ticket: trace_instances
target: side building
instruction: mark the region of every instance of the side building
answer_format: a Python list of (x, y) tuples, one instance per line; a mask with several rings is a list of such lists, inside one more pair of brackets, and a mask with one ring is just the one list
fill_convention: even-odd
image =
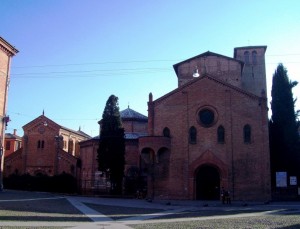
[(75, 131), (57, 124), (43, 114), (30, 122), (23, 126), (24, 134), (22, 138), (22, 147), (16, 151), (10, 154), (5, 157), (5, 169), (4, 174), (6, 177), (12, 174), (22, 174), (39, 175), (39, 174), (51, 176), (66, 173), (73, 175), (75, 177), (79, 177), (81, 165), (80, 157), (79, 142), (89, 139), (90, 136), (81, 131)]
[(11, 58), (18, 53), (18, 50), (1, 37), (0, 38), (0, 190), (2, 190), (2, 184), (3, 172), (4, 160), (5, 150), (4, 146), (5, 136), (5, 132), (6, 126), (9, 121), (9, 118), (6, 113), (8, 94), (8, 90), (10, 78), (10, 72)]
[(6, 133), (5, 136), (5, 154), (6, 158), (7, 156), (21, 148), (22, 144), (22, 137), (18, 136), (16, 130), (16, 128), (13, 133)]
[[(147, 135), (148, 121), (147, 117), (139, 113), (128, 107), (127, 109), (120, 111), (121, 121), (122, 119), (122, 124), (125, 130), (125, 176), (129, 179), (133, 179), (138, 176), (140, 166), (139, 145), (139, 138)], [(90, 139), (85, 141), (80, 142), (80, 147), (82, 166), (81, 183), (81, 187), (82, 193), (91, 194), (101, 192), (106, 192), (109, 185), (98, 169), (97, 152), (99, 144), (99, 136)], [(127, 187), (131, 190), (125, 190), (125, 192), (130, 193), (134, 193), (136, 188), (134, 182)], [(126, 184), (124, 187), (126, 188)]]

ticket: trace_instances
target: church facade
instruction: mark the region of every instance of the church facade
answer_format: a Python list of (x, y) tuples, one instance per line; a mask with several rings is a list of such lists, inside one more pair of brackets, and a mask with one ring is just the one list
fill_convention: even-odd
[(6, 155), (5, 160), (5, 165), (4, 176), (7, 177), (10, 175), (15, 174), (22, 175), (22, 174), (54, 176), (63, 173), (67, 173), (72, 175), (75, 177), (79, 177), (81, 172), (80, 153), (79, 142), (89, 139), (91, 137), (80, 130), (76, 131), (60, 125), (45, 116), (44, 113), (40, 116), (23, 126), (24, 134), (22, 138), (22, 147), (10, 154)]
[(148, 173), (148, 196), (152, 198), (169, 199), (219, 199), (221, 187), (229, 190), (234, 200), (270, 200), (271, 196), (269, 149), (268, 130), (268, 112), (266, 92), (265, 54), (266, 46), (235, 47), (233, 58), (210, 52), (207, 52), (174, 65), (174, 69), (178, 78), (178, 88), (155, 100), (150, 92), (148, 104), (148, 136), (139, 138), (139, 149), (141, 157), (141, 168)]

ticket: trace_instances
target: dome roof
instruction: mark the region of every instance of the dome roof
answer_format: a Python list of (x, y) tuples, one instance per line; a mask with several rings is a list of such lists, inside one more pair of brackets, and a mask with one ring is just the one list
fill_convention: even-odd
[(135, 111), (129, 108), (129, 105), (128, 108), (124, 110), (120, 111), (120, 115), (122, 120), (128, 120), (143, 121), (147, 122), (148, 120), (147, 116), (146, 116)]

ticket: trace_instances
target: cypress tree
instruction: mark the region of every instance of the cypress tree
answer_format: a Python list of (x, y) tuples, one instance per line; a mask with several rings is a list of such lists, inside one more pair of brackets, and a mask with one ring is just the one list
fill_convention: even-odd
[(292, 89), (297, 85), (297, 81), (290, 81), (286, 69), (283, 64), (279, 64), (273, 75), (271, 96), (272, 96), (271, 106), (272, 112), (270, 123), (270, 146), (271, 168), (273, 186), (275, 183), (275, 173), (281, 171), (287, 171), (289, 176), (299, 175), (299, 137), (298, 130), (299, 124), (297, 121), (297, 112), (295, 112), (295, 104), (296, 100), (293, 99)]
[(122, 182), (124, 174), (125, 160), (125, 148), (124, 129), (122, 125), (119, 109), (118, 101), (118, 97), (112, 95), (108, 98), (100, 123), (100, 136), (98, 152), (97, 159), (98, 161), (99, 171), (101, 171), (110, 179), (111, 185), (111, 193), (116, 194), (121, 194), (122, 190)]

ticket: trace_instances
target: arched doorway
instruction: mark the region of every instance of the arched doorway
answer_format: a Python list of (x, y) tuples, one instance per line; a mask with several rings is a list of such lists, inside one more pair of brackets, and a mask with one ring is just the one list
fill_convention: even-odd
[(204, 165), (200, 167), (196, 173), (196, 199), (199, 200), (218, 200), (220, 197), (220, 175), (218, 169), (212, 166), (208, 165)]

